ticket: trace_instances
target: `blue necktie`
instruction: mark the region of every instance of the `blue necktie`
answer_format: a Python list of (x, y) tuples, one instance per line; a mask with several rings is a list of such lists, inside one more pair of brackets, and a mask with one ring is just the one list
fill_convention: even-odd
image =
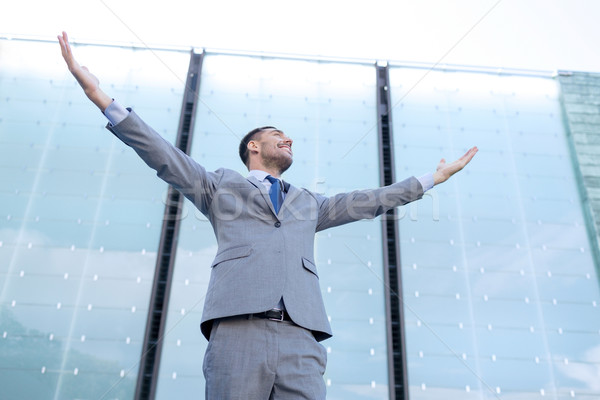
[(279, 179), (275, 178), (268, 174), (265, 178), (271, 182), (271, 187), (269, 191), (269, 195), (272, 203), (274, 207), (276, 213), (278, 213), (282, 203), (283, 199)]

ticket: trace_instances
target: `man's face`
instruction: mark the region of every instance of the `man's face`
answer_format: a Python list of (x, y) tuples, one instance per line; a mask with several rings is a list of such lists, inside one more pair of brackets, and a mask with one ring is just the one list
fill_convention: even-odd
[(256, 141), (260, 150), (258, 150), (263, 163), (267, 167), (272, 167), (278, 169), (282, 173), (290, 167), (293, 161), (293, 157), (292, 146), (293, 140), (285, 135), (282, 131), (274, 129), (266, 129), (260, 133)]

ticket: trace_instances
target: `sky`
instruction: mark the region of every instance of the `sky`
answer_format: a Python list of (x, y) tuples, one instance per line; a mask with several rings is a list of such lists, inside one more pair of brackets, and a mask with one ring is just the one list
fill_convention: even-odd
[(246, 1), (236, 0), (173, 0), (163, 1), (145, 0), (22, 0), (5, 3), (0, 18), (0, 36), (27, 37), (53, 39), (64, 29), (74, 41), (145, 45), (150, 46), (177, 46), (240, 51), (262, 52), (389, 61), (548, 71), (560, 70), (600, 72), (600, 22), (600, 0), (371, 0), (367, 1), (305, 0), (300, 2), (265, 0)]

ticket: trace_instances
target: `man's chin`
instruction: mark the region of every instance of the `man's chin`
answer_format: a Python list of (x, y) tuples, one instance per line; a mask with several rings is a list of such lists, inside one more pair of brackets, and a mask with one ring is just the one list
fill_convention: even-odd
[(281, 172), (279, 173), (284, 174), (282, 173), (289, 169), (293, 162), (293, 161), (290, 157), (289, 163), (283, 164), (281, 167)]

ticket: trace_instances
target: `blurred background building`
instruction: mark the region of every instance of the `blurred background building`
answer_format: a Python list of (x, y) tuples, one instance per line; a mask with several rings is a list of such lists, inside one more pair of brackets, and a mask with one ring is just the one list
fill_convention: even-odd
[[(225, 167), (246, 173), (236, 153), (240, 138), (254, 126), (276, 125), (294, 139), (295, 162), (284, 178), (295, 185), (326, 194), (371, 187), (432, 171), (442, 156), (451, 161), (476, 144), (480, 152), (465, 171), (427, 193), (423, 199), (375, 221), (363, 221), (316, 234), (316, 255), (320, 282), (335, 337), (324, 342), (329, 358), (326, 379), (329, 399), (401, 399), (422, 400), (475, 399), (600, 399), (600, 298), (598, 230), (600, 206), (600, 74), (479, 68), (209, 51), (79, 43), (73, 48), (99, 78), (105, 91), (134, 110), (168, 140), (188, 150), (192, 157), (209, 169)], [(2, 38), (0, 50), (0, 399), (183, 399), (203, 397), (202, 359), (206, 343), (199, 330), (202, 306), (216, 244), (210, 224), (188, 201), (182, 202), (135, 154), (105, 129), (106, 119), (85, 97), (60, 58), (57, 42)]]

